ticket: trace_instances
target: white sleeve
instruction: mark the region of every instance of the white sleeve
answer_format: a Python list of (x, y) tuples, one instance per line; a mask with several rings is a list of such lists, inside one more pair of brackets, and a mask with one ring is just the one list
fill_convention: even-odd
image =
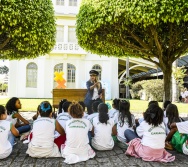
[(89, 125), (89, 131), (92, 131), (93, 126), (92, 125), (90, 121), (89, 122), (88, 127)]
[(186, 122), (180, 122), (176, 123), (176, 125), (178, 129), (179, 133), (188, 134), (188, 121), (184, 121)]
[(142, 122), (136, 129), (137, 134), (139, 137), (143, 137), (144, 131), (144, 122)]

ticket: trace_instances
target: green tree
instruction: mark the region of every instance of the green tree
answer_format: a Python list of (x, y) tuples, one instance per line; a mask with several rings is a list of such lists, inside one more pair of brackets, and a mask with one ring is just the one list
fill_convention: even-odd
[(7, 74), (9, 72), (9, 68), (6, 66), (0, 66), (0, 74)]
[(1, 0), (0, 3), (0, 59), (17, 59), (30, 58), (34, 58), (40, 55), (44, 55), (46, 53), (50, 52), (55, 43), (55, 34), (56, 30), (54, 13), (52, 1), (50, 0)]
[(77, 26), (76, 31), (79, 45), (88, 51), (101, 55), (114, 56), (120, 57), (127, 56), (140, 57), (156, 64), (163, 71), (164, 77), (164, 99), (167, 100), (171, 99), (171, 85), (172, 63), (178, 58), (186, 53), (187, 53), (188, 43), (188, 4), (187, 0), (114, 0), (83, 0), (80, 9), (79, 13), (77, 16)]

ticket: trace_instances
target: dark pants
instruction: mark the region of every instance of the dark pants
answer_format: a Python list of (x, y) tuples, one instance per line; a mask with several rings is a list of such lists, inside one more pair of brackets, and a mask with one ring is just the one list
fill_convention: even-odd
[(127, 129), (126, 131), (125, 129), (124, 135), (127, 140), (127, 142), (131, 142), (130, 141), (136, 138), (139, 138), (137, 134), (133, 131), (129, 129)]
[(92, 104), (96, 101), (98, 101), (102, 103), (103, 101), (99, 98), (95, 100), (90, 100), (90, 102), (88, 106), (87, 105), (87, 109), (88, 115), (89, 115), (93, 113), (92, 106)]
[(29, 125), (26, 125), (16, 128), (19, 132), (19, 134), (21, 134), (27, 132), (31, 130), (31, 126)]

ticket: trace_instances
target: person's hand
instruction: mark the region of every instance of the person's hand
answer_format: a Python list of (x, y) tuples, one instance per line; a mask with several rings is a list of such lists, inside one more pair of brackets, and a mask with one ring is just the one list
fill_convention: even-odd
[(102, 94), (101, 95), (100, 93), (99, 98), (102, 99)]

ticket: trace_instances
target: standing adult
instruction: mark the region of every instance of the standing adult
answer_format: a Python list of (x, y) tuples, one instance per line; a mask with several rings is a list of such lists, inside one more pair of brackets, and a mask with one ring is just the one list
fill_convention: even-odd
[(88, 114), (92, 114), (92, 103), (96, 101), (102, 102), (102, 86), (100, 81), (99, 83), (98, 76), (99, 75), (98, 71), (94, 70), (92, 70), (88, 73), (90, 74), (90, 78), (86, 83), (87, 90), (88, 90), (86, 95), (85, 98), (84, 102), (87, 108)]

